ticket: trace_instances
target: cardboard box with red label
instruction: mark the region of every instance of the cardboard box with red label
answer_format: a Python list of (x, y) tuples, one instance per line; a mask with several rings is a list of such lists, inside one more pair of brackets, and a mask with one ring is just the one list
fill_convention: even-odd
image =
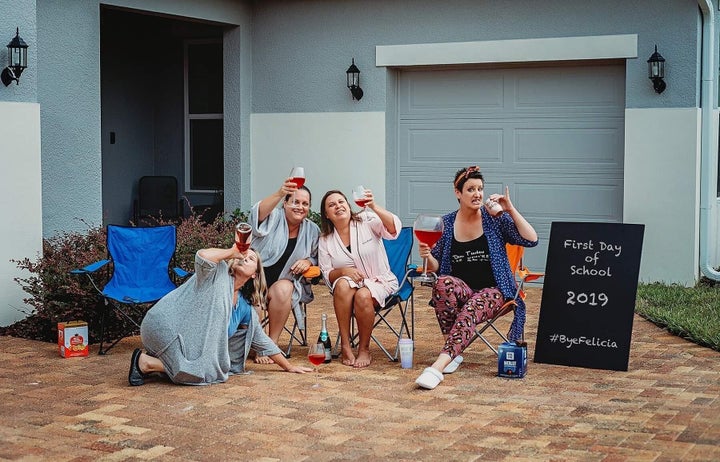
[(86, 322), (82, 321), (71, 321), (69, 322), (62, 322), (58, 323), (58, 343), (60, 355), (65, 358), (74, 357), (88, 356), (89, 351), (88, 340), (88, 326)]

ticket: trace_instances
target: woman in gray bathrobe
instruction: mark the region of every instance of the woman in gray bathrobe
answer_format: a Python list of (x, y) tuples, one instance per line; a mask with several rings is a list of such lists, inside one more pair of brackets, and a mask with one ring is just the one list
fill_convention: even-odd
[[(301, 307), (301, 303), (308, 303), (314, 300), (311, 285), (302, 274), (317, 263), (319, 230), (317, 225), (308, 219), (311, 203), (311, 192), (306, 186), (299, 187), (288, 177), (279, 190), (253, 205), (250, 216), (250, 223), (253, 228), (253, 245), (262, 257), (268, 288), (267, 314), (269, 322), (268, 335), (277, 344), (292, 308), (299, 329), (305, 330), (304, 312)], [(265, 355), (257, 354), (255, 361), (259, 363), (270, 363), (273, 361)], [(283, 207), (277, 207), (281, 202)]]
[(293, 366), (263, 331), (255, 307), (264, 304), (267, 290), (260, 257), (252, 248), (243, 254), (234, 246), (228, 249), (209, 248), (198, 251), (195, 258), (195, 274), (182, 285), (164, 297), (148, 311), (141, 325), (141, 339), (147, 353), (137, 348), (132, 355), (128, 379), (132, 386), (142, 385), (148, 374), (158, 372), (165, 373), (175, 384), (202, 385), (226, 381), (229, 375), (244, 372), (245, 362), (251, 347), (259, 354), (267, 355), (284, 370), (298, 373), (311, 372), (311, 368)]

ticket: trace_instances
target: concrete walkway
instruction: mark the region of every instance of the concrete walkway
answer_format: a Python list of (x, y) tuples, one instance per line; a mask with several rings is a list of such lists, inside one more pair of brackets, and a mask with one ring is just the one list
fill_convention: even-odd
[[(416, 363), (411, 371), (387, 361), (374, 346), (374, 363), (365, 370), (353, 370), (336, 361), (320, 367), (319, 376), (282, 373), (274, 366), (249, 365), (254, 374), (231, 377), (227, 383), (204, 387), (176, 386), (162, 380), (135, 388), (126, 384), (130, 352), (141, 344), (139, 337), (125, 339), (106, 356), (98, 356), (95, 344), (87, 358), (60, 359), (56, 345), (0, 336), (0, 460), (107, 461), (133, 460), (194, 461), (237, 460), (305, 460), (315, 462), (337, 460), (419, 460), (482, 461), (490, 460), (625, 461), (720, 460), (720, 354), (674, 337), (636, 315), (628, 373), (531, 363), (526, 378), (516, 380), (496, 378), (497, 361), (493, 353), (478, 341), (466, 352), (464, 365), (433, 391), (417, 389), (413, 380), (437, 355), (442, 339), (431, 308), (427, 306), (428, 288), (416, 289)], [(321, 312), (329, 313), (332, 336), (336, 332), (330, 296), (317, 289), (317, 300), (308, 306), (310, 338), (317, 338)], [(527, 336), (532, 359), (541, 293), (537, 288), (529, 290)], [(306, 346), (295, 349), (291, 361), (307, 365)]]

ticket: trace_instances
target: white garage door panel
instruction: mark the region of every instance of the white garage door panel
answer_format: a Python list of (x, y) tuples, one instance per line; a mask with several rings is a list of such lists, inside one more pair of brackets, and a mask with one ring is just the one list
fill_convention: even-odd
[(400, 71), (398, 76), (397, 163), (397, 212), (405, 225), (411, 225), (417, 213), (446, 213), (458, 207), (452, 188), (452, 179), (457, 169), (470, 165), (480, 165), (486, 178), (486, 194), (502, 192), (508, 185), (513, 202), (537, 230), (541, 241), (538, 247), (527, 252), (527, 263), (535, 269), (544, 270), (551, 221), (622, 222), (625, 68), (624, 64), (615, 64), (487, 69), (417, 70)]
[(407, 83), (402, 100), (404, 104), (398, 109), (402, 115), (436, 113), (449, 111), (473, 113), (484, 110), (497, 110), (503, 108), (503, 77), (501, 73), (491, 71), (486, 73), (462, 71), (444, 71), (441, 76), (431, 73), (415, 73)]
[(459, 161), (469, 158), (491, 159), (495, 161), (501, 161), (502, 155), (503, 129), (495, 129), (475, 127), (454, 128), (444, 127), (416, 127), (405, 127), (401, 133), (400, 144), (400, 152), (409, 153), (413, 157), (404, 159), (407, 165), (437, 165), (439, 160), (446, 162), (455, 159)]
[[(563, 184), (520, 184), (515, 187), (516, 192), (512, 200), (523, 204), (521, 211), (526, 218), (536, 217), (540, 220), (546, 220), (550, 217), (557, 221), (561, 220), (570, 221), (614, 221), (622, 205), (622, 197), (618, 195), (619, 187), (618, 183), (594, 184), (581, 182), (581, 178), (577, 184), (569, 184), (569, 181)], [(590, 209), (586, 206), (591, 203), (596, 205)]]
[[(424, 178), (420, 177), (406, 182), (408, 186), (406, 190), (407, 194), (403, 197), (413, 199), (404, 201), (404, 207), (401, 205), (402, 210), (395, 212), (400, 216), (410, 216), (414, 217), (418, 214), (423, 213), (438, 213), (438, 210), (451, 210), (457, 207), (457, 202), (452, 190), (452, 185), (447, 182), (445, 177), (433, 177)], [(403, 220), (406, 225), (412, 225), (412, 221), (408, 222)]]
[(522, 128), (514, 131), (516, 159), (518, 162), (541, 163), (550, 162), (581, 163), (585, 171), (585, 163), (594, 163), (596, 167), (612, 168), (617, 169), (622, 168), (622, 145), (619, 145), (624, 131), (623, 127), (564, 127), (547, 123), (545, 128), (537, 124), (537, 128)]
[(525, 69), (517, 69), (513, 75), (517, 85), (515, 105), (517, 109), (524, 109), (531, 108), (549, 112), (560, 109), (583, 111), (590, 109), (594, 111), (605, 109), (612, 111), (624, 106), (624, 86), (618, 88), (615, 82), (624, 80), (624, 66), (589, 66), (585, 67), (543, 68), (534, 72), (533, 68)]

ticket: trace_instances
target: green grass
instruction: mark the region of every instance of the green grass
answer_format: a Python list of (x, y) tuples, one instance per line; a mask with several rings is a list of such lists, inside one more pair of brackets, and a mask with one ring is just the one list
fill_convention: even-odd
[(642, 284), (638, 286), (636, 312), (640, 315), (661, 327), (665, 328), (670, 332), (700, 345), (720, 351), (720, 284), (703, 281), (696, 286), (688, 288), (676, 285), (648, 284)]

